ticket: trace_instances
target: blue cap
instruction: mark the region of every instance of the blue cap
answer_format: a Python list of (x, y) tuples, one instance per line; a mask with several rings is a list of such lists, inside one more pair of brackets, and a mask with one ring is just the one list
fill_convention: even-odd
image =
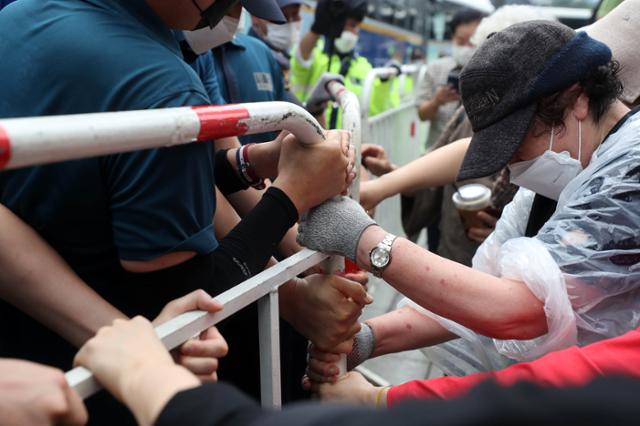
[(250, 14), (259, 18), (278, 24), (286, 23), (287, 21), (281, 10), (280, 1), (276, 0), (241, 0), (242, 6), (247, 9)]
[(279, 6), (281, 9), (287, 6), (292, 5), (300, 5), (302, 4), (302, 0), (277, 0), (277, 2)]

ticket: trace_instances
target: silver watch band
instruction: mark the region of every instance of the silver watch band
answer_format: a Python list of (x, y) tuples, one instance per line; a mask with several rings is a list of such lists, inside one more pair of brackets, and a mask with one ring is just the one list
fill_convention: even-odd
[(391, 262), (391, 251), (393, 242), (398, 237), (388, 232), (383, 239), (383, 240), (378, 243), (370, 253), (370, 263), (371, 261), (371, 254), (374, 250), (379, 249), (385, 250), (388, 254), (389, 260), (386, 265), (382, 267), (378, 267), (371, 263), (371, 272), (377, 277), (381, 277), (382, 273), (388, 266)]

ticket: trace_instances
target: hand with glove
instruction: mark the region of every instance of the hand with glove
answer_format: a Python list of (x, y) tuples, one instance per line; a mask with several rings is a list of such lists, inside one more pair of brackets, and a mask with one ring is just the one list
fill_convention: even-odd
[(347, 19), (347, 6), (344, 0), (319, 0), (316, 5), (315, 18), (311, 28), (314, 33), (331, 38), (335, 38), (339, 37), (343, 30)]
[(309, 113), (315, 116), (323, 113), (327, 107), (327, 103), (331, 100), (331, 96), (328, 90), (327, 85), (332, 81), (337, 81), (344, 84), (344, 77), (338, 74), (325, 72), (322, 75), (313, 88), (305, 104), (305, 107)]
[(394, 59), (391, 59), (385, 63), (384, 68), (393, 68), (398, 72), (394, 75), (389, 75), (381, 77), (380, 76), (380, 80), (384, 82), (388, 81), (391, 77), (397, 77), (401, 75), (402, 73), (402, 64), (398, 61)]
[(358, 202), (343, 196), (329, 200), (310, 210), (301, 222), (298, 229), (299, 233), (297, 239), (298, 243), (306, 247), (326, 253), (341, 255), (355, 261), (359, 241), (366, 228), (377, 223), (367, 215)]

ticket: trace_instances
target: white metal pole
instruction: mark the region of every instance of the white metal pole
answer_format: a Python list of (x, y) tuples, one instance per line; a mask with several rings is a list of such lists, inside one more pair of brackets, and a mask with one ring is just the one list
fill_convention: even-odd
[[(355, 150), (355, 162), (357, 173), (356, 177), (350, 187), (350, 196), (357, 201), (359, 200), (360, 173), (362, 133), (361, 130), (360, 105), (357, 95), (347, 90), (341, 82), (334, 80), (327, 83), (327, 89), (334, 101), (338, 103), (342, 110), (342, 127), (351, 133), (351, 143)], [(334, 272), (345, 268), (345, 263), (348, 260), (338, 257), (332, 257), (331, 263), (324, 267), (330, 272)], [(346, 355), (342, 354), (340, 360), (337, 364), (340, 376), (346, 374), (347, 370), (347, 362)]]
[[(226, 291), (215, 297), (216, 300), (224, 305), (224, 309), (214, 314), (210, 314), (204, 311), (193, 311), (185, 313), (157, 327), (155, 331), (168, 350), (174, 349), (192, 337), (232, 315), (245, 307), (267, 295), (289, 280), (326, 259), (328, 255), (307, 249), (304, 249), (298, 253)], [(65, 374), (68, 383), (83, 399), (89, 397), (101, 388), (89, 370), (82, 367), (76, 367)]]
[(21, 118), (0, 120), (0, 170), (109, 154), (202, 141), (208, 141), (222, 137), (237, 136), (287, 129), (303, 143), (315, 143), (325, 140), (322, 129), (315, 119), (303, 108), (287, 102), (270, 102), (217, 106), (184, 107), (150, 110)]

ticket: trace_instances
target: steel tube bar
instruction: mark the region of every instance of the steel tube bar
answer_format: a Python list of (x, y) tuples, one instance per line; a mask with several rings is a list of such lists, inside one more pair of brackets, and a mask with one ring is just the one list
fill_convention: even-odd
[[(174, 349), (192, 337), (232, 315), (250, 304), (255, 302), (292, 278), (325, 260), (328, 255), (307, 249), (303, 249), (302, 251), (292, 256), (236, 286), (216, 296), (215, 299), (224, 305), (224, 310), (213, 314), (202, 311), (194, 311), (183, 314), (157, 327), (155, 331), (168, 350)], [(88, 370), (82, 367), (78, 367), (68, 371), (65, 375), (70, 386), (84, 399), (100, 390), (100, 386)]]
[(325, 140), (322, 129), (315, 119), (303, 108), (287, 102), (271, 102), (216, 106), (185, 107), (150, 110), (21, 118), (0, 120), (0, 170), (123, 152), (212, 140), (218, 138), (283, 130), (288, 130), (304, 143), (316, 143)]

